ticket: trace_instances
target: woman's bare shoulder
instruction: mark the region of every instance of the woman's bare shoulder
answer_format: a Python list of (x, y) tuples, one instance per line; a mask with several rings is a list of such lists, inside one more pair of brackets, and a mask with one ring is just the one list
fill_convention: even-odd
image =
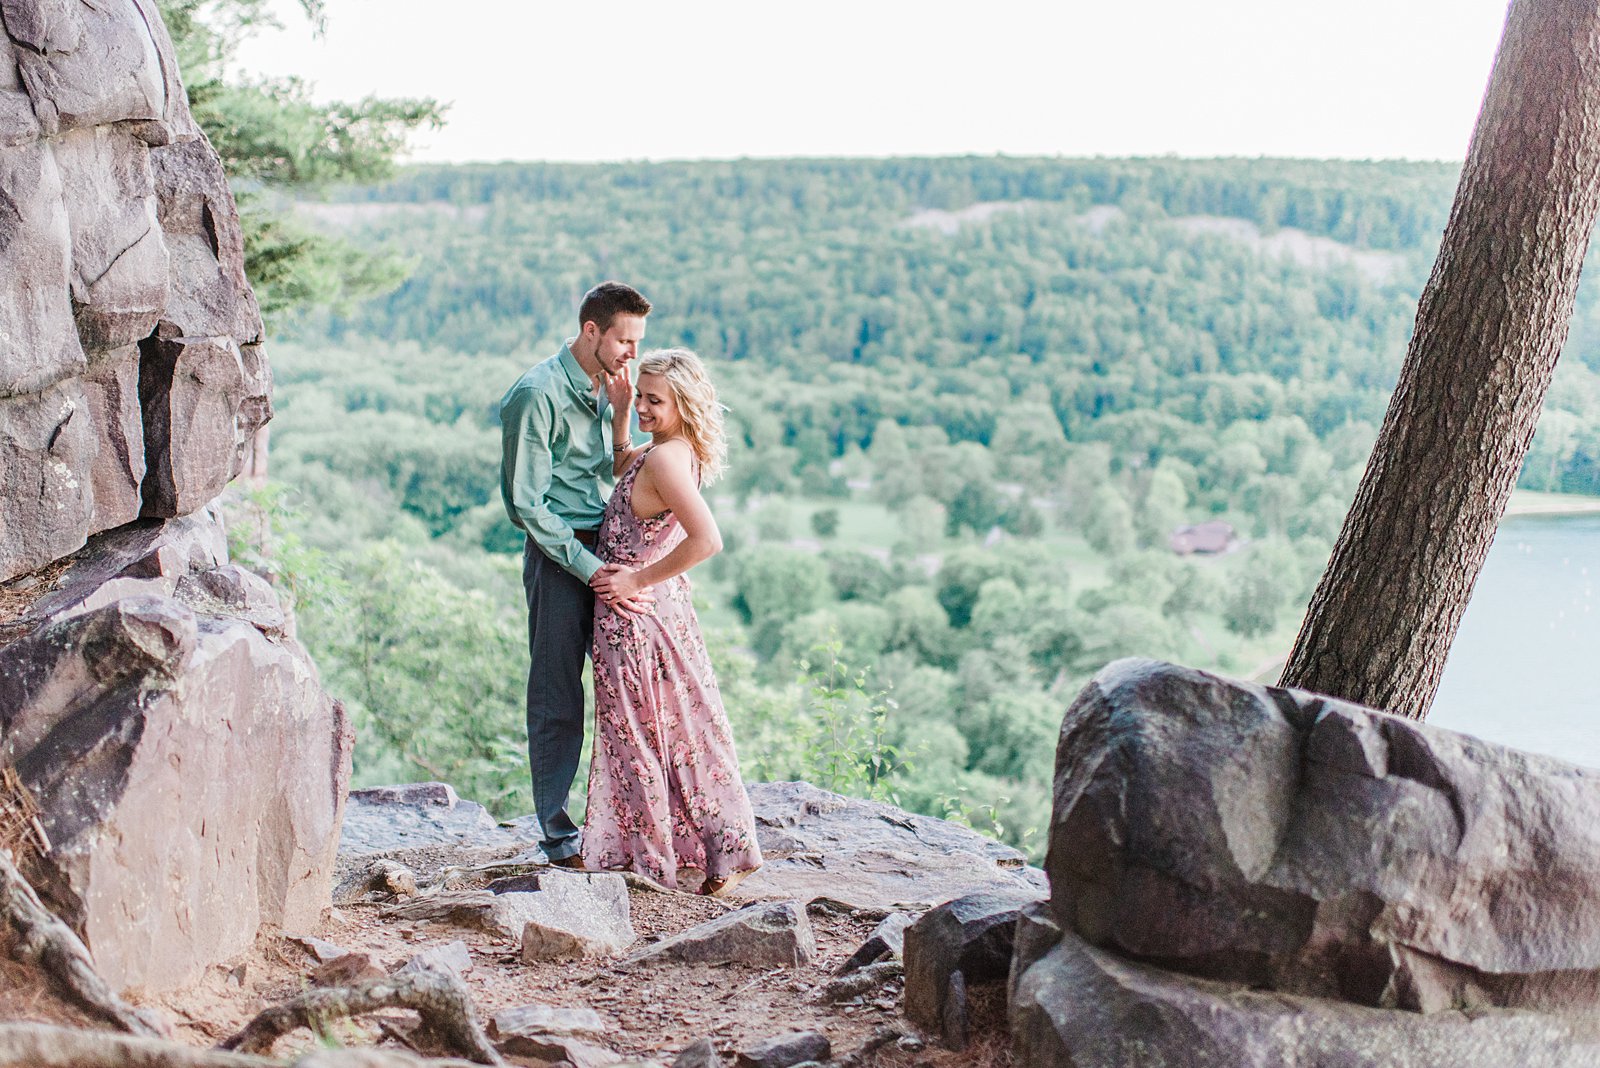
[(653, 446), (645, 460), (645, 469), (664, 473), (670, 470), (691, 470), (693, 459), (692, 449), (688, 442), (681, 439), (672, 439)]

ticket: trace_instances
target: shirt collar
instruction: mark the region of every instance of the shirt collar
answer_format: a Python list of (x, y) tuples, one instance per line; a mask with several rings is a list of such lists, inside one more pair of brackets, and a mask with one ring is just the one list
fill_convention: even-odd
[(575, 339), (570, 339), (564, 345), (559, 355), (560, 361), (574, 390), (581, 394), (593, 395), (596, 391), (594, 380), (588, 375), (570, 349), (570, 342)]

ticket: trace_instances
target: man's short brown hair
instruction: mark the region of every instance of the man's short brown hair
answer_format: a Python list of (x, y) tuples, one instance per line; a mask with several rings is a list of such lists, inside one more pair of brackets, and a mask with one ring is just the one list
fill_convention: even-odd
[(584, 297), (580, 305), (579, 314), (580, 329), (584, 323), (593, 321), (602, 334), (608, 330), (617, 315), (647, 316), (652, 309), (651, 303), (633, 287), (618, 281), (605, 281), (592, 288)]

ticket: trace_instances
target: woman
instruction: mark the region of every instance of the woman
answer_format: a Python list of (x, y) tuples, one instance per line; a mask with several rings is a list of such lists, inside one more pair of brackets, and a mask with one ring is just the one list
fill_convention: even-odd
[[(686, 571), (721, 550), (721, 536), (699, 489), (720, 474), (726, 455), (720, 405), (700, 359), (685, 349), (667, 349), (648, 353), (639, 363), (635, 411), (651, 442), (642, 448), (630, 447), (626, 373), (606, 382), (614, 411), (616, 487), (600, 527), (597, 552), (608, 563), (595, 585), (597, 595), (593, 653), (596, 717), (583, 847), (584, 866), (594, 869), (632, 869), (675, 889), (680, 868), (703, 873), (702, 894), (724, 893), (762, 863), (751, 808), (742, 783), (728, 723), (692, 603)], [(655, 594), (654, 612), (642, 615), (619, 612), (612, 606), (646, 587)]]

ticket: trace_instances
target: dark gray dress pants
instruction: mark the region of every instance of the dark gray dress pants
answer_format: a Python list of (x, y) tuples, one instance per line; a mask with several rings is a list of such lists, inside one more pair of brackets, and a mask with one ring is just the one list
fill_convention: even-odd
[(584, 696), (581, 676), (585, 658), (589, 654), (593, 630), (594, 594), (586, 584), (549, 559), (529, 539), (525, 542), (523, 581), (529, 613), (529, 646), (531, 661), (527, 692), (527, 726), (534, 806), (543, 834), (541, 846), (551, 860), (563, 859), (579, 852), (579, 830), (567, 812), (568, 796), (579, 764), (584, 738)]

